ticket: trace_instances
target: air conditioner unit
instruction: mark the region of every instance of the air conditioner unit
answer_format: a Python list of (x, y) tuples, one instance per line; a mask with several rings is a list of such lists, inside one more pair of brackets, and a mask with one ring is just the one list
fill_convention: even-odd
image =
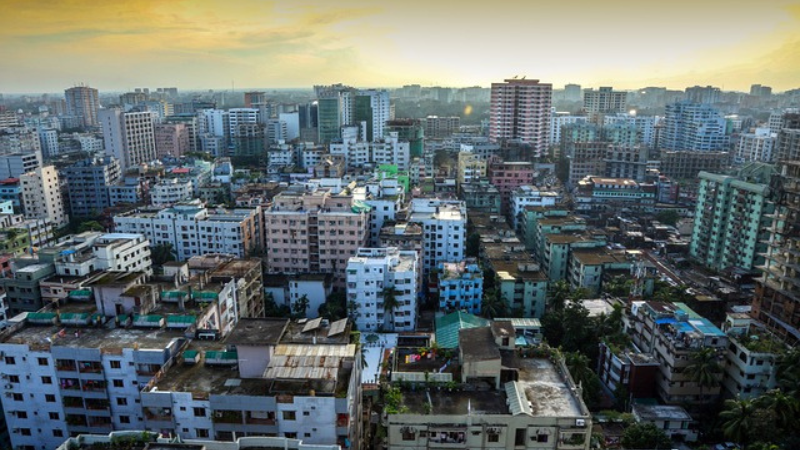
[(578, 427), (585, 427), (586, 423), (585, 424), (585, 419), (576, 419), (575, 424)]
[(7, 389), (12, 389), (13, 387), (13, 385), (11, 384), (6, 384), (5, 387)]

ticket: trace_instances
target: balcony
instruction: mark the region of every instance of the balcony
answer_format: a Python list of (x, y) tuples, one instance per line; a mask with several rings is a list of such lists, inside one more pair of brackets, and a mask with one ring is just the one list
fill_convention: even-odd
[(144, 413), (146, 420), (153, 421), (172, 422), (173, 418), (172, 413), (170, 408), (143, 408)]
[(213, 419), (213, 423), (243, 424), (243, 415), (241, 411), (223, 410), (219, 410), (214, 412)]
[[(276, 425), (276, 421), (274, 412), (260, 413), (248, 412), (245, 419), (245, 423), (249, 425)], [(254, 416), (254, 414), (262, 415), (266, 415), (266, 417), (262, 417)]]
[(78, 367), (80, 373), (101, 373), (103, 369), (101, 362), (88, 362), (82, 361), (84, 362), (79, 362)]

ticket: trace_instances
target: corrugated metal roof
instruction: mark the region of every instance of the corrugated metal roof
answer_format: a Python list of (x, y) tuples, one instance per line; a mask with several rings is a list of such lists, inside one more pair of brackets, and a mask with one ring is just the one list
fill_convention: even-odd
[(539, 319), (535, 318), (496, 318), (495, 321), (510, 321), (512, 325), (515, 329), (530, 328), (541, 328), (541, 323)]
[(339, 345), (321, 345), (299, 344), (280, 344), (275, 347), (274, 356), (325, 356), (348, 357), (354, 357), (356, 348), (355, 344)]
[(467, 313), (458, 311), (438, 318), (436, 320), (436, 330), (435, 334), (437, 344), (443, 348), (456, 348), (459, 344), (459, 330), (466, 328), (470, 328), (483, 327), (489, 325), (489, 320)]

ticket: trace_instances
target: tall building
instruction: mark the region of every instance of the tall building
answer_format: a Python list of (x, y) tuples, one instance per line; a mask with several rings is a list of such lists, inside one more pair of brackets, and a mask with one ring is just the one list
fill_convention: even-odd
[(775, 161), (793, 161), (800, 160), (800, 114), (796, 113), (784, 113), (781, 118), (779, 131), (777, 133), (777, 137), (773, 152), (775, 155)]
[(720, 114), (718, 110), (707, 104), (701, 104), (686, 102), (678, 102), (666, 106), (664, 122), (660, 145), (661, 149), (679, 151), (685, 150), (696, 151), (722, 151), (727, 150), (729, 138), (726, 132), (727, 125), (725, 119)]
[(20, 181), (22, 193), (22, 199), (26, 218), (49, 220), (54, 226), (59, 227), (67, 224), (68, 220), (61, 195), (58, 171), (52, 166), (46, 166), (20, 176)]
[(772, 87), (767, 86), (763, 86), (760, 84), (752, 84), (750, 90), (750, 95), (760, 97), (768, 97), (772, 95)]
[(450, 117), (441, 117), (433, 115), (428, 115), (425, 120), (425, 129), (424, 134), (426, 138), (440, 139), (449, 137), (453, 134), (459, 132), (460, 128), (460, 117), (456, 116)]
[(265, 104), (267, 103), (267, 98), (265, 92), (253, 91), (249, 92), (244, 92), (244, 100), (245, 108), (252, 108), (258, 105)]
[(552, 93), (552, 85), (547, 83), (541, 83), (537, 80), (513, 79), (507, 79), (500, 83), (492, 83), (491, 91), (489, 137), (492, 142), (502, 142), (514, 140), (532, 146), (532, 154), (537, 157), (546, 154), (549, 144), (549, 136)]
[(68, 115), (78, 118), (83, 127), (97, 127), (99, 124), (98, 119), (99, 103), (98, 90), (85, 86), (77, 86), (65, 90), (66, 106)]
[(102, 109), (98, 115), (103, 134), (106, 154), (117, 159), (123, 172), (129, 168), (137, 166), (143, 163), (149, 163), (157, 158), (154, 135), (155, 115), (150, 112), (123, 112), (120, 108)]
[(160, 123), (154, 125), (154, 135), (156, 154), (157, 158), (163, 158), (167, 156), (175, 157), (179, 157), (190, 151), (190, 142), (189, 129), (185, 123)]
[[(380, 329), (399, 331), (414, 331), (417, 323), (417, 295), (419, 288), (417, 282), (420, 269), (416, 251), (410, 250), (399, 250), (391, 246), (390, 248), (360, 248), (357, 254), (349, 259), (347, 265), (347, 300), (358, 305), (355, 321), (357, 328), (364, 331), (376, 331)], [(394, 298), (394, 303), (390, 306), (388, 298)]]
[(597, 91), (590, 89), (584, 91), (584, 110), (588, 113), (593, 114), (620, 113), (627, 112), (626, 108), (627, 104), (627, 92), (623, 91), (614, 91), (612, 87), (600, 87)]
[(409, 142), (410, 148), (410, 158), (422, 156), (424, 147), (425, 127), (422, 126), (421, 119), (394, 119), (386, 122), (385, 133), (397, 132), (399, 140)]
[(121, 175), (119, 164), (113, 157), (107, 156), (103, 158), (86, 159), (63, 169), (61, 173), (66, 180), (71, 215), (75, 217), (85, 217), (98, 215), (105, 209), (111, 206), (108, 187), (113, 185), (120, 181)]
[(692, 103), (703, 104), (715, 104), (720, 102), (721, 91), (720, 88), (709, 86), (702, 87), (702, 86), (687, 87), (685, 91), (686, 95), (686, 100)]
[(706, 266), (720, 272), (732, 267), (750, 270), (763, 263), (763, 255), (767, 250), (768, 227), (772, 220), (768, 216), (774, 212), (774, 205), (770, 199), (769, 183), (774, 171), (773, 166), (757, 163), (743, 167), (735, 177), (701, 172), (694, 218), (694, 225), (690, 247), (691, 256)]
[(779, 164), (779, 175), (774, 178), (770, 186), (776, 198), (776, 209), (771, 227), (767, 230), (769, 234), (768, 247), (765, 257), (766, 261), (762, 269), (764, 274), (758, 281), (752, 306), (752, 315), (763, 323), (777, 335), (789, 342), (800, 343), (800, 279), (796, 270), (800, 263), (800, 205), (800, 161), (785, 161)]
[(423, 249), (422, 264), (423, 272), (427, 274), (441, 263), (448, 262), (460, 262), (465, 258), (467, 212), (465, 203), (461, 201), (432, 198), (418, 198), (411, 201), (410, 212), (408, 222), (415, 222), (421, 224), (423, 231)]
[(353, 116), (351, 123), (347, 123), (346, 125), (366, 123), (366, 140), (371, 142), (380, 139), (384, 136), (385, 125), (388, 120), (394, 119), (394, 112), (391, 106), (390, 97), (388, 91), (382, 90), (363, 90), (358, 91), (354, 99)]
[(575, 84), (566, 84), (564, 88), (564, 98), (566, 101), (575, 102), (581, 101), (581, 94), (582, 92), (581, 85)]
[(700, 171), (705, 171), (715, 173), (720, 173), (727, 164), (729, 156), (727, 152), (706, 152), (684, 151), (660, 151), (660, 164), (659, 168), (661, 173), (673, 179), (695, 179)]
[(750, 132), (741, 134), (735, 150), (735, 161), (739, 163), (754, 162), (773, 162), (775, 157), (773, 150), (778, 134), (770, 132), (770, 128), (756, 128)]

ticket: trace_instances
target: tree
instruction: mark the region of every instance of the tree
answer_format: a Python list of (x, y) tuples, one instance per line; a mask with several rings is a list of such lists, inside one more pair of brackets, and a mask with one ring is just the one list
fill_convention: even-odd
[(345, 294), (338, 291), (337, 293), (333, 293), (328, 297), (326, 302), (319, 306), (318, 312), (319, 316), (334, 321), (347, 317), (346, 298)]
[(347, 314), (352, 322), (356, 322), (360, 315), (359, 309), (359, 305), (355, 300), (351, 300), (347, 302)]
[(400, 292), (393, 287), (389, 287), (382, 290), (383, 298), (385, 323), (388, 319), (389, 325), (387, 328), (393, 330), (394, 328), (394, 319), (395, 311), (400, 305), (397, 296)]
[(548, 305), (552, 310), (557, 311), (563, 310), (565, 304), (570, 295), (570, 287), (566, 280), (560, 280), (552, 284), (551, 284), (547, 294), (548, 301)]
[(671, 210), (663, 210), (656, 213), (655, 218), (658, 221), (664, 224), (671, 226), (675, 226), (680, 218), (680, 216), (678, 212), (674, 210), (670, 209)]
[(492, 290), (485, 291), (481, 306), (481, 316), (488, 318), (495, 318), (507, 316), (507, 306), (505, 302), (498, 293), (496, 289), (490, 289)]
[(92, 220), (94, 221), (90, 221), (82, 222), (79, 226), (77, 232), (81, 233), (89, 231), (104, 231), (104, 227), (99, 222)]
[(623, 447), (627, 449), (672, 449), (670, 440), (663, 430), (659, 429), (653, 423), (636, 423), (625, 429), (621, 441)]
[(151, 254), (154, 265), (158, 266), (162, 266), (164, 263), (177, 260), (173, 245), (170, 243), (162, 243), (164, 244), (159, 244), (152, 247)]
[(796, 424), (796, 419), (800, 413), (800, 409), (797, 401), (778, 389), (774, 389), (758, 397), (755, 402), (756, 406), (763, 409), (771, 415), (774, 423), (781, 429), (788, 430)]
[(616, 276), (603, 285), (603, 291), (613, 296), (618, 297), (628, 297), (633, 282), (630, 278), (623, 276)]
[(599, 379), (595, 372), (590, 367), (590, 361), (587, 356), (578, 352), (570, 352), (565, 355), (565, 363), (574, 381), (582, 386), (583, 390), (583, 398), (586, 403), (591, 408), (599, 402), (601, 398), (600, 393), (601, 387)]
[(703, 394), (703, 389), (706, 388), (716, 386), (719, 382), (717, 375), (721, 373), (722, 369), (719, 363), (716, 350), (710, 347), (706, 347), (693, 352), (690, 357), (690, 363), (685, 367), (684, 372), (693, 382), (697, 383), (700, 388), (700, 392), (701, 402), (704, 401)]
[(723, 421), (722, 430), (725, 437), (743, 445), (747, 444), (753, 431), (756, 412), (756, 408), (752, 400), (748, 399), (730, 399), (725, 401), (725, 409), (719, 415)]
[(478, 257), (480, 248), (481, 236), (479, 233), (473, 232), (467, 237), (466, 246), (466, 255), (469, 257)]
[(283, 317), (287, 318), (291, 316), (291, 311), (289, 307), (285, 305), (277, 305), (272, 294), (271, 293), (267, 293), (264, 300), (265, 310), (265, 317), (276, 317), (280, 318)]
[(305, 293), (293, 303), (292, 307), (293, 311), (298, 317), (306, 317), (306, 312), (310, 304), (310, 301)]

